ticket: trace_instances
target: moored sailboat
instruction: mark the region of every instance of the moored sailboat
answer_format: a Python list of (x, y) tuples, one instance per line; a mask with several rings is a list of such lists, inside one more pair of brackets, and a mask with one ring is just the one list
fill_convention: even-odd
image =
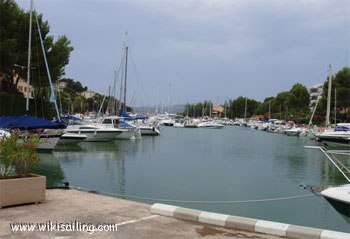
[[(23, 143), (26, 137), (32, 134), (37, 134), (40, 138), (40, 142), (37, 146), (37, 150), (53, 150), (58, 142), (63, 132), (59, 131), (55, 133), (45, 132), (45, 129), (51, 129), (64, 128), (63, 124), (56, 122), (52, 122), (48, 120), (33, 116), (25, 115), (23, 116), (5, 116), (1, 117), (0, 121), (1, 121), (0, 127), (3, 129), (8, 129), (11, 133), (15, 133), (19, 135), (18, 143)], [(29, 26), (28, 53), (27, 66), (22, 68), (26, 68), (27, 72), (26, 99), (26, 111), (28, 115), (29, 109), (29, 101), (30, 95), (29, 91), (30, 87), (31, 65), (31, 59), (32, 29), (33, 7), (33, 0), (30, 1), (29, 22)], [(37, 15), (35, 15), (36, 19), (38, 33), (42, 51), (51, 91), (50, 102), (54, 103), (57, 115), (57, 119), (60, 120), (56, 99), (46, 56), (38, 19)]]

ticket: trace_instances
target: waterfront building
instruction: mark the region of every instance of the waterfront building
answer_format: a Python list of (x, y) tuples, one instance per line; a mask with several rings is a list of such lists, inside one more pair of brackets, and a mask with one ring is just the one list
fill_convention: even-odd
[[(29, 84), (29, 92), (27, 92), (27, 83), (24, 79), (20, 78), (19, 79), (17, 85), (17, 90), (22, 93), (25, 98), (27, 97), (27, 93), (30, 99), (34, 98), (33, 97), (33, 94), (34, 90), (33, 86)], [(13, 79), (15, 84), (18, 77), (18, 75), (16, 74)]]
[(66, 88), (67, 86), (67, 82), (61, 81), (59, 81), (57, 85), (57, 89), (60, 90), (62, 90)]
[(91, 90), (86, 90), (88, 91), (84, 91), (80, 94), (83, 96), (87, 99), (90, 98), (94, 97), (96, 93), (95, 92)]
[(323, 89), (323, 84), (318, 84), (313, 86), (309, 88), (310, 100), (310, 104), (309, 106), (311, 111), (313, 111), (315, 106), (316, 106), (317, 101), (322, 97)]

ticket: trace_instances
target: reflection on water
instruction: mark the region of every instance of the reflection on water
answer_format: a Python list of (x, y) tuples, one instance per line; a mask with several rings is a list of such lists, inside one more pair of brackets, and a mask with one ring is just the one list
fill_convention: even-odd
[[(65, 175), (71, 185), (81, 187), (86, 189), (118, 195), (184, 200), (218, 201), (231, 200), (245, 200), (286, 197), (309, 194), (309, 192), (298, 185), (344, 184), (345, 182), (323, 156), (320, 152), (303, 148), (304, 145), (312, 145), (317, 143), (301, 137), (290, 137), (283, 135), (264, 132), (244, 128), (226, 127), (220, 130), (194, 129), (180, 129), (171, 127), (162, 129), (163, 135), (156, 137), (145, 137), (141, 140), (132, 141), (126, 140), (93, 143), (89, 142), (83, 143), (74, 148), (65, 148), (54, 151), (53, 156), (60, 164), (63, 179)], [(181, 206), (201, 209), (215, 212), (314, 227), (350, 232), (349, 224), (321, 197), (314, 196), (301, 199), (258, 203), (194, 204), (177, 202), (171, 203)], [(140, 199), (141, 202), (153, 203), (157, 201)]]
[(34, 168), (33, 171), (34, 173), (42, 175), (46, 175), (46, 187), (49, 188), (61, 187), (62, 185), (66, 180), (59, 161), (57, 160), (53, 154), (49, 153), (39, 153), (40, 161), (39, 165)]

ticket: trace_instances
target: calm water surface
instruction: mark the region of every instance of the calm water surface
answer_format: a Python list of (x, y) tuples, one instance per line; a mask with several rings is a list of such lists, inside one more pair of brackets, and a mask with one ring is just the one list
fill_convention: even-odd
[(302, 137), (291, 137), (237, 127), (227, 127), (218, 130), (208, 129), (189, 129), (164, 127), (160, 137), (145, 137), (137, 141), (117, 141), (105, 143), (83, 143), (76, 147), (63, 147), (52, 154), (41, 154), (42, 162), (36, 171), (48, 176), (48, 187), (57, 186), (60, 181), (69, 181), (70, 185), (111, 194), (147, 198), (178, 200), (179, 202), (156, 201), (143, 199), (132, 199), (148, 203), (160, 202), (221, 213), (255, 218), (299, 225), (346, 232), (350, 232), (350, 224), (327, 203), (322, 197), (316, 196), (285, 200), (262, 202), (198, 203), (180, 201), (243, 201), (307, 195), (311, 193), (298, 185), (345, 184), (345, 180), (318, 150), (304, 149), (303, 145), (313, 145), (317, 143)]

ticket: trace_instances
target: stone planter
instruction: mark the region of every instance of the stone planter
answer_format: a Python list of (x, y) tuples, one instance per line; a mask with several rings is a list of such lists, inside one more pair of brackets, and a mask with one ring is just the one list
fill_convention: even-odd
[(37, 203), (45, 201), (46, 181), (46, 177), (41, 175), (31, 174), (30, 177), (18, 178), (0, 179), (0, 208), (7, 206), (17, 205), (24, 204), (33, 203)]

